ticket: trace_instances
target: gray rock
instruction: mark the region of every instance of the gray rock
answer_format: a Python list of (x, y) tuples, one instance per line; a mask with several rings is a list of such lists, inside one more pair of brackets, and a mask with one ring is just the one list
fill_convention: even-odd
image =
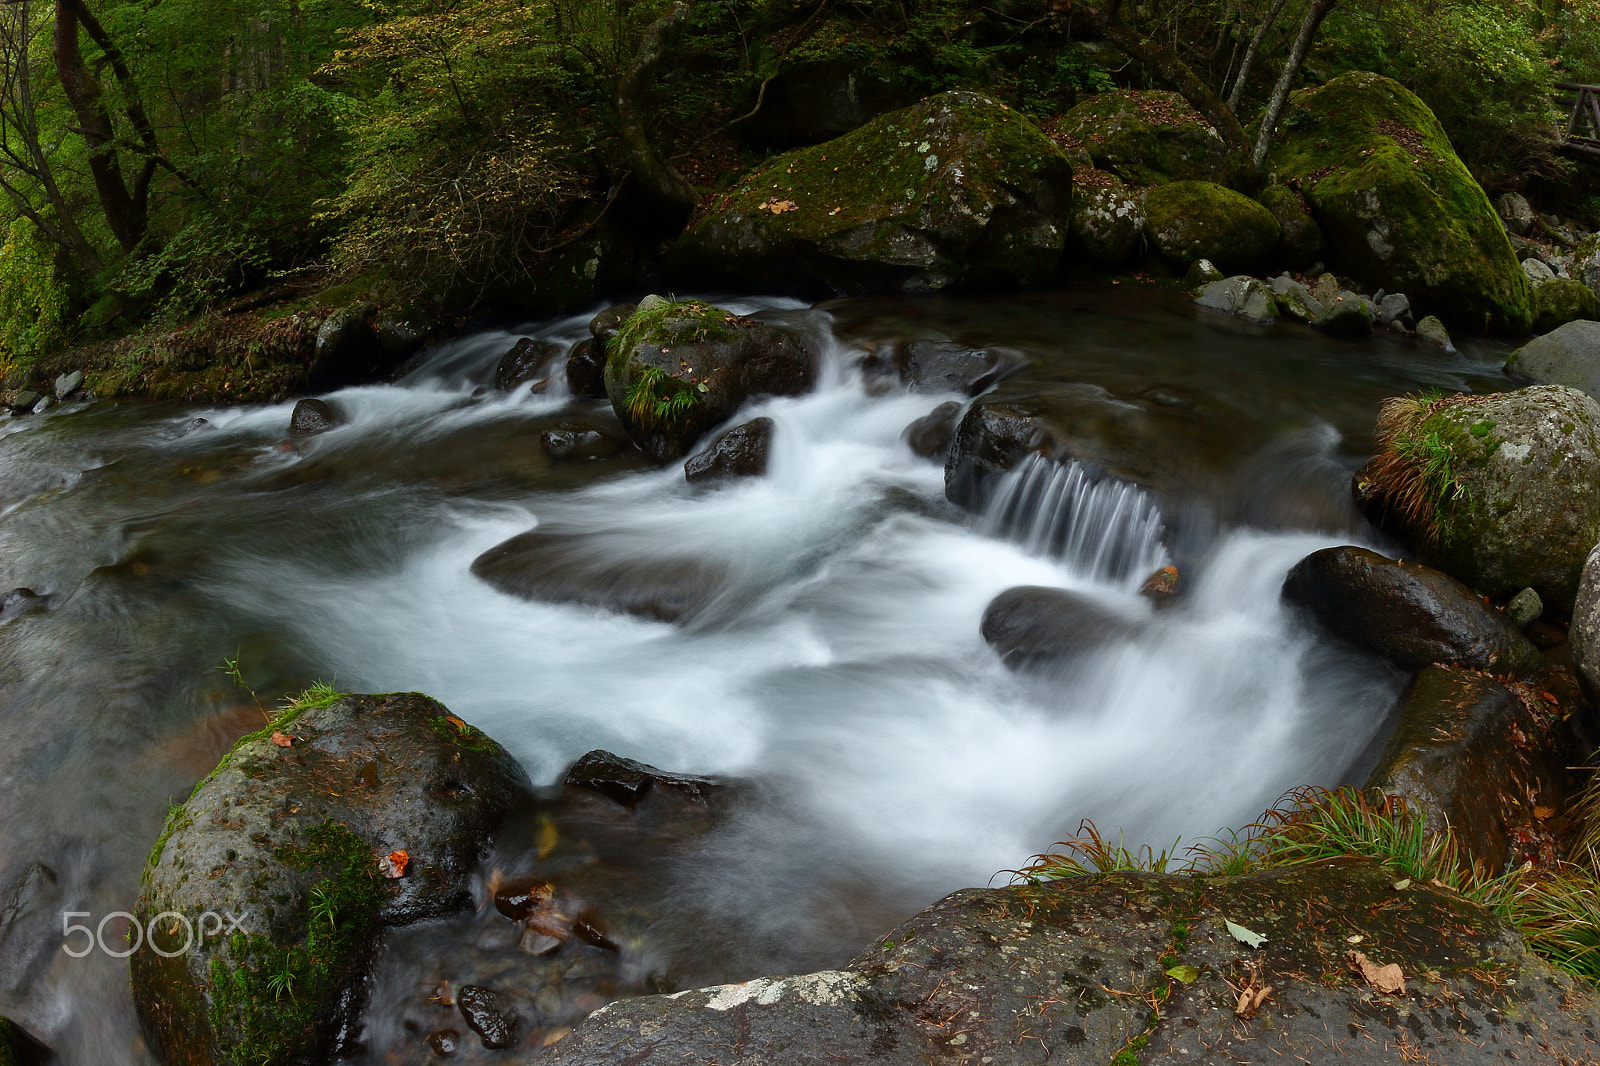
[(1195, 301), (1201, 306), (1224, 312), (1261, 324), (1269, 324), (1275, 321), (1278, 313), (1278, 303), (1269, 287), (1259, 280), (1243, 275), (1207, 284)]
[(1592, 700), (1600, 696), (1600, 542), (1586, 556), (1574, 604), (1569, 631), (1569, 642), (1574, 661), (1586, 689)]
[(1320, 302), (1326, 303), (1331, 301), (1341, 293), (1342, 287), (1337, 278), (1333, 274), (1325, 272), (1319, 275), (1313, 287), (1313, 293)]
[(1446, 328), (1441, 320), (1429, 314), (1417, 323), (1415, 333), (1418, 340), (1438, 348), (1447, 354), (1454, 354), (1456, 349)]
[(1543, 614), (1543, 602), (1537, 591), (1531, 588), (1524, 588), (1508, 602), (1506, 612), (1512, 623), (1520, 628), (1527, 628)]
[(1130, 192), (1120, 180), (1113, 179), (1114, 185), (1087, 187), (1074, 185), (1070, 232), (1078, 247), (1093, 261), (1107, 267), (1118, 267), (1128, 263), (1140, 246), (1146, 220), (1141, 198)]
[(1540, 259), (1530, 257), (1522, 260), (1521, 265), (1523, 271), (1530, 283), (1536, 285), (1549, 280), (1555, 276), (1551, 268)]
[(1378, 322), (1384, 326), (1390, 326), (1397, 322), (1404, 323), (1409, 321), (1411, 317), (1411, 310), (1408, 297), (1402, 293), (1393, 293), (1384, 296), (1378, 304), (1376, 318)]
[(31, 411), (34, 414), (42, 414), (52, 408), (56, 402), (53, 397), (46, 395), (40, 397), (32, 406)]
[(14, 413), (19, 414), (31, 413), (34, 406), (41, 398), (39, 393), (33, 390), (23, 390), (15, 395), (11, 408)]
[(1192, 263), (1185, 277), (1185, 286), (1192, 290), (1202, 288), (1214, 282), (1223, 280), (1225, 276), (1209, 259), (1201, 258)]
[(1029, 358), (1017, 349), (999, 347), (979, 349), (948, 341), (930, 340), (913, 340), (896, 357), (902, 381), (916, 392), (955, 392), (973, 397), (1026, 366)]
[(1273, 280), (1270, 285), (1277, 298), (1280, 312), (1302, 322), (1309, 323), (1323, 311), (1323, 305), (1315, 297), (1309, 287), (1285, 274)]
[[(1066, 878), (1052, 883), (959, 891), (885, 934), (879, 942), (840, 969), (624, 1000), (598, 1010), (538, 1057), (541, 1066), (674, 1066), (689, 1062), (747, 1066), (924, 1066), (928, 1064), (1105, 1066), (1139, 1039), (1142, 1064), (1331, 1061), (1320, 1049), (1336, 1048), (1340, 1064), (1390, 1066), (1402, 1061), (1397, 1048), (1411, 1046), (1450, 1066), (1489, 1066), (1538, 1048), (1550, 1061), (1591, 1062), (1600, 1057), (1600, 1016), (1594, 990), (1533, 955), (1513, 928), (1456, 894), (1419, 883), (1396, 890), (1396, 875), (1369, 864), (1348, 862), (1223, 878), (1127, 873)], [(1376, 963), (1401, 965), (1408, 992), (1384, 997), (1346, 974), (1352, 938)], [(1238, 1016), (1239, 985), (1253, 972), (1273, 989), (1255, 1016)], [(1261, 948), (1248, 948), (1229, 932), (1230, 921), (1266, 937)], [(1178, 966), (1191, 967), (1189, 984), (1170, 974)]]
[(321, 433), (341, 425), (347, 421), (340, 411), (327, 401), (315, 398), (306, 398), (297, 402), (292, 412), (289, 429), (290, 436), (307, 436)]
[(1576, 319), (1534, 339), (1511, 355), (1506, 365), (1507, 370), (1541, 383), (1563, 385), (1578, 389), (1596, 399), (1600, 399), (1600, 322)]
[(1347, 339), (1361, 339), (1372, 336), (1373, 312), (1369, 301), (1349, 290), (1342, 290), (1330, 299), (1323, 301), (1323, 310), (1311, 320), (1312, 326), (1331, 336)]
[(84, 377), (82, 370), (75, 370), (57, 377), (54, 383), (55, 396), (60, 399), (65, 399), (71, 396), (82, 384)]
[[(531, 785), (518, 763), (499, 745), (420, 693), (348, 696), (280, 716), (272, 726), (245, 737), (169, 819), (145, 869), (136, 914), (151, 935), (132, 958), (132, 988), (144, 1031), (162, 1061), (227, 1064), (327, 1061), (353, 1027), (362, 1004), (366, 975), (385, 929), (472, 908), (471, 873), (499, 818), (530, 798)], [(196, 938), (187, 951), (179, 923), (154, 920), (165, 913), (198, 917), (208, 910), (241, 920), (243, 931)]]
[(761, 476), (765, 473), (775, 424), (771, 418), (761, 417), (731, 428), (717, 437), (701, 452), (687, 459), (684, 465), (685, 479), (691, 483), (709, 483), (729, 479)]
[(602, 459), (618, 454), (630, 446), (630, 442), (608, 433), (588, 423), (575, 420), (564, 420), (540, 435), (541, 449), (551, 458), (562, 461)]
[(1289, 572), (1283, 586), (1283, 598), (1307, 609), (1327, 631), (1411, 671), (1439, 662), (1492, 672), (1531, 675), (1543, 667), (1542, 658), (1534, 647), (1503, 614), (1486, 605), (1472, 590), (1450, 576), (1420, 565), (1391, 559), (1364, 548), (1349, 545), (1319, 550), (1303, 559)]
[(1514, 192), (1508, 192), (1501, 195), (1496, 204), (1497, 210), (1509, 233), (1525, 238), (1531, 230), (1536, 220), (1536, 214), (1524, 196)]

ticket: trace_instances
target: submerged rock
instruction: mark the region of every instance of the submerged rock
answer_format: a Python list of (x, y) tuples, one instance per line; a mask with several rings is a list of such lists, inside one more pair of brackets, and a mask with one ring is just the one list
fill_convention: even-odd
[(702, 451), (686, 460), (684, 467), (686, 480), (692, 483), (707, 483), (728, 478), (759, 477), (765, 473), (775, 424), (771, 418), (761, 417), (731, 428), (716, 438)]
[(934, 392), (956, 392), (973, 397), (1026, 366), (1029, 358), (1023, 353), (1009, 347), (975, 348), (949, 341), (929, 340), (913, 340), (897, 354), (896, 360), (902, 380), (915, 391)]
[[(550, 1066), (613, 1066), (623, 1045), (631, 1066), (675, 1066), (688, 1060), (761, 1066), (925, 1066), (929, 1062), (1105, 1066), (1138, 1040), (1144, 1066), (1173, 1066), (1202, 1060), (1263, 1062), (1292, 1061), (1303, 1052), (1337, 1046), (1343, 1061), (1373, 1065), (1399, 1062), (1398, 1046), (1455, 1066), (1490, 1066), (1534, 1047), (1570, 1062), (1593, 1061), (1600, 1052), (1600, 1011), (1594, 991), (1531, 954), (1514, 928), (1459, 896), (1418, 883), (1396, 890), (1394, 874), (1364, 863), (1343, 864), (1201, 879), (1163, 874), (1115, 873), (1043, 884), (957, 891), (884, 935), (878, 943), (840, 969), (626, 1000), (598, 1010), (539, 1059)], [(1406, 991), (1382, 995), (1350, 971), (1352, 938), (1377, 962), (1402, 967)], [(1240, 1011), (1240, 987), (1272, 987), (1254, 1011)], [(1266, 938), (1260, 948), (1246, 947), (1228, 930), (1230, 921)]]
[(1484, 673), (1448, 666), (1430, 666), (1421, 671), (1398, 700), (1397, 724), (1365, 786), (1405, 800), (1407, 806), (1424, 814), (1432, 827), (1448, 824), (1470, 859), (1480, 860), (1492, 874), (1524, 859), (1510, 844), (1514, 833), (1530, 837), (1538, 824), (1533, 808), (1563, 809), (1565, 805), (1560, 769), (1564, 762), (1546, 741), (1551, 725), (1533, 713), (1516, 693)]
[(541, 434), (540, 439), (541, 448), (550, 458), (563, 461), (601, 459), (616, 455), (632, 446), (630, 442), (606, 432), (586, 422), (575, 420), (563, 420)]
[(957, 283), (1034, 285), (1054, 275), (1068, 231), (1071, 206), (1071, 167), (1056, 145), (1022, 114), (975, 92), (948, 92), (878, 118), (836, 140), (774, 158), (745, 177), (681, 238), (671, 254), (678, 271), (691, 277), (744, 287), (808, 287), (839, 292), (892, 288), (916, 291), (941, 289)]
[(132, 957), (132, 990), (146, 1036), (165, 1062), (259, 1065), (326, 1060), (353, 1029), (364, 993), (363, 982), (383, 929), (471, 907), (469, 874), (494, 825), (531, 788), (521, 766), (500, 746), (424, 695), (347, 695), (282, 715), (268, 728), (243, 738), (168, 822), (148, 861), (136, 911), (151, 937)]
[(802, 339), (794, 333), (693, 300), (670, 301), (648, 296), (607, 343), (608, 354), (604, 374), (606, 389), (617, 416), (639, 447), (659, 463), (683, 457), (706, 431), (730, 418), (747, 400), (764, 395), (799, 395), (812, 387), (816, 371), (814, 358)]
[(908, 425), (902, 434), (902, 438), (913, 453), (925, 458), (941, 458), (946, 452), (953, 438), (963, 405), (958, 401), (951, 400), (940, 404), (931, 412)]
[(1569, 322), (1539, 337), (1512, 353), (1505, 367), (1509, 371), (1540, 383), (1569, 386), (1600, 401), (1600, 322), (1579, 320)]
[(1284, 182), (1297, 186), (1310, 205), (1339, 270), (1388, 290), (1408, 293), (1415, 306), (1438, 314), (1453, 325), (1515, 334), (1525, 332), (1533, 319), (1530, 289), (1500, 221), (1484, 193), (1460, 161), (1434, 115), (1414, 94), (1390, 78), (1356, 71), (1292, 95), (1270, 167)]
[(1481, 592), (1500, 599), (1530, 586), (1563, 611), (1571, 608), (1585, 558), (1600, 535), (1600, 404), (1579, 391), (1559, 385), (1539, 385), (1504, 393), (1481, 396), (1414, 397), (1386, 400), (1379, 417), (1377, 454), (1356, 478), (1357, 500), (1412, 538), (1421, 560), (1466, 582)]
[(986, 608), (981, 623), (981, 635), (1009, 667), (1018, 668), (1043, 664), (1132, 637), (1144, 627), (1137, 621), (1107, 607), (1102, 601), (1064, 589), (1038, 586), (1018, 586), (998, 594)]
[(1235, 274), (1250, 271), (1265, 262), (1279, 241), (1280, 227), (1273, 214), (1260, 204), (1239, 193), (1210, 182), (1189, 181), (1157, 186), (1145, 196), (1146, 234), (1153, 248), (1182, 271), (1197, 259), (1206, 258), (1223, 271)]
[(1325, 629), (1412, 672), (1437, 662), (1494, 672), (1530, 675), (1543, 667), (1539, 653), (1504, 615), (1485, 604), (1472, 590), (1447, 575), (1418, 564), (1391, 559), (1364, 548), (1348, 545), (1313, 552), (1291, 569), (1283, 585), (1283, 598), (1308, 610)]

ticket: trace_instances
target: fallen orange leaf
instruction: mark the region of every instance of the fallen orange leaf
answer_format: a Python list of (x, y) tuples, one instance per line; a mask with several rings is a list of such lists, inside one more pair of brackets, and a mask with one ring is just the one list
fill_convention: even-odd
[(405, 876), (406, 869), (409, 862), (408, 852), (404, 850), (394, 850), (384, 858), (380, 860), (380, 870), (386, 878), (395, 879)]
[(271, 738), (272, 742), (277, 746), (284, 748), (290, 747), (297, 738), (278, 731), (273, 731)]
[(1381, 993), (1388, 994), (1405, 994), (1405, 983), (1401, 967), (1393, 963), (1381, 966), (1377, 965), (1360, 952), (1350, 952), (1349, 957), (1352, 968), (1362, 976), (1372, 988)]

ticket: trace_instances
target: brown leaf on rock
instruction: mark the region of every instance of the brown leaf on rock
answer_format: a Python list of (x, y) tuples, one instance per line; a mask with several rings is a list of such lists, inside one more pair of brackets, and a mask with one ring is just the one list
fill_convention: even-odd
[(1392, 963), (1380, 966), (1372, 961), (1362, 952), (1356, 951), (1349, 953), (1350, 966), (1375, 990), (1384, 994), (1405, 994), (1405, 981), (1401, 966)]
[(781, 200), (773, 198), (760, 205), (758, 209), (769, 211), (775, 215), (798, 210), (798, 205), (790, 200)]
[(286, 748), (291, 747), (293, 743), (297, 738), (278, 731), (274, 731), (271, 736), (272, 743), (279, 747)]
[(380, 871), (385, 878), (394, 879), (404, 877), (410, 858), (407, 850), (394, 850), (379, 861)]

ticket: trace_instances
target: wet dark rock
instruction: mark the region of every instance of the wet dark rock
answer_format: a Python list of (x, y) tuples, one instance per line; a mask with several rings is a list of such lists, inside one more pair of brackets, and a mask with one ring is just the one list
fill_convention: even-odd
[(1343, 339), (1358, 340), (1370, 337), (1372, 333), (1374, 317), (1371, 307), (1357, 294), (1347, 291), (1341, 291), (1331, 299), (1325, 302), (1321, 311), (1312, 318), (1311, 325), (1329, 335)]
[(66, 399), (75, 393), (82, 384), (84, 377), (82, 370), (76, 370), (59, 376), (54, 380), (54, 391), (57, 399)]
[(1448, 824), (1470, 857), (1482, 861), (1491, 872), (1499, 872), (1509, 862), (1519, 865), (1523, 858), (1512, 845), (1513, 834), (1524, 839), (1538, 831), (1534, 807), (1565, 808), (1564, 759), (1555, 753), (1547, 721), (1535, 716), (1513, 690), (1486, 674), (1450, 666), (1430, 666), (1420, 672), (1401, 696), (1396, 707), (1397, 724), (1365, 786), (1404, 799), (1409, 807), (1424, 812), (1430, 825)]
[(540, 435), (541, 449), (554, 460), (588, 460), (606, 458), (617, 454), (631, 447), (631, 443), (586, 423), (574, 420), (564, 420)]
[(1021, 668), (1047, 662), (1129, 638), (1143, 628), (1140, 624), (1091, 597), (1063, 589), (1038, 586), (1018, 586), (1002, 592), (991, 601), (983, 615), (980, 632), (987, 643), (1002, 657), (1008, 667)]
[(340, 411), (327, 401), (315, 398), (305, 398), (298, 401), (293, 409), (290, 420), (289, 433), (293, 436), (308, 436), (318, 434), (345, 424), (347, 420)]
[(562, 353), (562, 347), (553, 343), (522, 337), (497, 361), (493, 385), (499, 392), (509, 392), (527, 382), (534, 382), (533, 392), (542, 392), (547, 385), (548, 372), (551, 365)]
[[(182, 929), (153, 935), (131, 958), (133, 994), (146, 1037), (162, 1061), (231, 1064), (325, 1061), (360, 1011), (364, 979), (385, 928), (471, 909), (471, 872), (498, 819), (527, 799), (530, 785), (519, 764), (495, 742), (421, 694), (351, 695), (282, 715), (273, 725), (242, 739), (182, 808), (173, 811), (146, 867), (136, 911), (143, 927), (154, 930), (159, 913), (198, 915), (208, 911), (240, 918), (242, 927), (184, 950)], [(381, 768), (362, 785), (362, 769), (374, 761)], [(399, 850), (404, 875), (392, 876)]]
[(426, 1038), (426, 1042), (434, 1053), (444, 1057), (448, 1057), (455, 1054), (460, 1048), (461, 1037), (458, 1031), (450, 1029), (442, 1029), (430, 1033)]
[(1026, 366), (1029, 359), (1023, 352), (1008, 348), (976, 349), (953, 342), (933, 340), (915, 340), (906, 345), (898, 359), (902, 380), (915, 391), (932, 392), (954, 392), (973, 397)]
[(187, 436), (197, 432), (216, 428), (206, 418), (195, 418), (186, 424), (180, 432), (180, 436)]
[(690, 457), (684, 464), (685, 478), (691, 483), (707, 483), (730, 478), (757, 477), (765, 474), (774, 426), (773, 419), (761, 417), (731, 428), (716, 438), (702, 451)]
[(491, 1049), (506, 1049), (514, 1046), (518, 1039), (518, 1017), (503, 996), (489, 989), (473, 985), (464, 985), (457, 992), (458, 1009), (469, 1027), (478, 1034), (484, 1047)]
[(521, 598), (556, 603), (575, 603), (628, 613), (660, 621), (677, 622), (686, 620), (712, 600), (724, 582), (723, 571), (713, 563), (690, 557), (621, 558), (583, 537), (534, 529), (512, 538), (483, 553), (472, 564), (472, 573), (501, 591)]
[(569, 797), (575, 790), (596, 793), (623, 807), (636, 808), (648, 797), (670, 796), (674, 801), (704, 806), (722, 786), (716, 779), (670, 772), (602, 750), (595, 750), (584, 755), (569, 769), (563, 780), (563, 795)]
[[(1497, 1065), (1536, 1046), (1553, 1061), (1590, 1062), (1600, 1056), (1600, 1005), (1593, 990), (1533, 955), (1512, 927), (1455, 894), (1416, 884), (1397, 891), (1393, 873), (1354, 862), (1200, 880), (1175, 875), (1118, 873), (1039, 885), (957, 891), (888, 933), (841, 969), (623, 1000), (598, 1011), (540, 1056), (544, 1066), (614, 1066), (625, 1044), (629, 1066), (673, 1066), (690, 1061), (733, 1062), (726, 1049), (737, 1046), (740, 1066), (925, 1066), (930, 1062), (1104, 1066), (1139, 1038), (1144, 1066), (1199, 1062), (1195, 1047), (1210, 1048), (1206, 1062), (1277, 1062), (1337, 1042), (1341, 1064), (1391, 1066), (1401, 1060), (1395, 1048), (1409, 1043), (1450, 1066)], [(1402, 965), (1408, 992), (1385, 998), (1344, 973), (1352, 936), (1376, 962)], [(1253, 1018), (1237, 1017), (1238, 988), (1252, 970), (1274, 991)], [(1261, 949), (1248, 948), (1229, 934), (1227, 920), (1266, 936)], [(1192, 966), (1198, 977), (1187, 985), (1167, 973), (1177, 966)], [(1136, 989), (1160, 998), (1158, 1013), (1144, 1003)]]
[(619, 332), (623, 324), (637, 309), (637, 304), (627, 303), (612, 306), (601, 311), (591, 320), (589, 327), (591, 337), (599, 347), (601, 361), (604, 362), (605, 349), (610, 339)]
[(1284, 580), (1283, 598), (1307, 609), (1327, 631), (1411, 671), (1436, 663), (1453, 664), (1469, 668), (1529, 675), (1542, 668), (1542, 657), (1510, 621), (1457, 579), (1419, 564), (1391, 559), (1364, 548), (1349, 545), (1320, 550), (1299, 561)]
[(952, 400), (940, 404), (928, 414), (909, 424), (903, 433), (902, 438), (914, 454), (927, 458), (943, 458), (954, 436), (962, 407), (961, 402)]
[(811, 389), (816, 372), (815, 359), (800, 334), (692, 300), (669, 301), (647, 296), (610, 346), (605, 371), (606, 389), (618, 418), (640, 448), (659, 463), (685, 457), (704, 433), (729, 419), (745, 402), (763, 395), (797, 396)]
[(605, 347), (603, 342), (589, 338), (577, 342), (570, 351), (566, 365), (566, 375), (569, 388), (574, 397), (584, 399), (600, 399), (606, 396), (604, 380)]
[(308, 372), (308, 387), (315, 392), (326, 392), (371, 379), (384, 363), (385, 359), (376, 334), (368, 320), (372, 305), (362, 304), (336, 310), (323, 321), (316, 334), (313, 359)]
[(388, 362), (396, 363), (407, 359), (419, 351), (427, 339), (431, 326), (425, 317), (419, 314), (390, 312), (381, 316), (377, 324), (376, 335), (379, 347)]
[(1150, 575), (1141, 585), (1138, 593), (1159, 606), (1167, 604), (1174, 600), (1180, 592), (1181, 576), (1177, 566), (1165, 566)]
[(40, 398), (40, 394), (32, 390), (24, 390), (16, 394), (11, 406), (11, 411), (15, 414), (27, 414), (32, 412), (32, 408)]

